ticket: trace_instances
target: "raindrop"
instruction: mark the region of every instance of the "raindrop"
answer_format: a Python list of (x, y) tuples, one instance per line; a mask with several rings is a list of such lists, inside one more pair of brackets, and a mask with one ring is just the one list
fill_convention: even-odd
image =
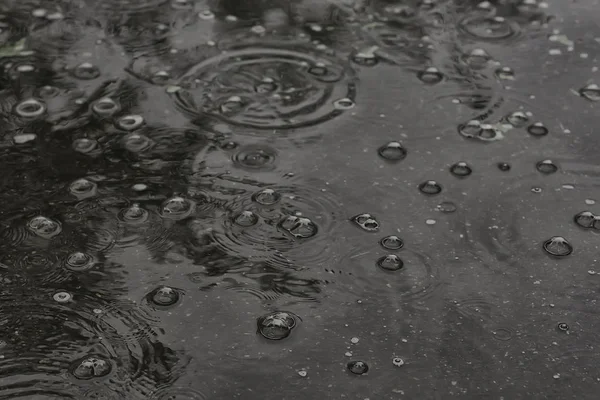
[(519, 111), (509, 114), (506, 118), (507, 122), (509, 122), (512, 126), (517, 127), (521, 127), (525, 126), (528, 122), (529, 121), (529, 117), (523, 112)]
[(237, 113), (242, 110), (244, 105), (241, 98), (238, 96), (232, 96), (223, 102), (220, 107), (220, 111), (222, 114), (229, 115)]
[(143, 152), (144, 151), (151, 147), (152, 142), (147, 136), (135, 133), (127, 135), (123, 139), (124, 143), (124, 147), (129, 151), (133, 153)]
[(432, 195), (436, 195), (442, 192), (442, 186), (435, 181), (431, 180), (428, 181), (424, 182), (419, 185), (419, 189), (423, 194)]
[(553, 256), (562, 257), (570, 255), (573, 251), (572, 245), (563, 237), (555, 236), (545, 241), (543, 245), (543, 249), (549, 254)]
[(23, 101), (16, 105), (15, 110), (16, 114), (24, 118), (35, 118), (40, 116), (44, 114), (46, 110), (46, 105), (40, 101), (36, 99), (31, 98)]
[(267, 188), (260, 191), (252, 195), (252, 200), (262, 205), (268, 206), (273, 205), (277, 203), (281, 200), (281, 194), (272, 189)]
[(559, 323), (557, 326), (558, 330), (563, 331), (561, 332), (566, 332), (570, 329), (569, 328), (568, 324), (564, 323)]
[(442, 81), (443, 79), (443, 74), (436, 68), (434, 67), (430, 67), (426, 69), (426, 70), (418, 72), (417, 77), (423, 82), (427, 84), (436, 84)]
[(483, 49), (477, 48), (478, 49), (473, 49), (470, 53), (465, 56), (465, 62), (470, 66), (475, 69), (481, 69), (487, 66), (488, 62), (491, 60), (491, 56)]
[(49, 239), (61, 233), (62, 228), (60, 223), (43, 216), (37, 216), (28, 221), (27, 227), (35, 234), (43, 238)]
[(92, 64), (88, 62), (84, 62), (73, 69), (72, 73), (75, 78), (83, 80), (90, 80), (95, 79), (100, 76), (100, 71), (97, 67)]
[(77, 379), (86, 380), (94, 378), (106, 376), (110, 373), (112, 368), (109, 362), (99, 357), (93, 356), (89, 356), (91, 357), (86, 357), (74, 363), (73, 367), (71, 370), (71, 372)]
[(455, 176), (460, 177), (464, 177), (468, 176), (472, 174), (472, 168), (465, 162), (460, 162), (453, 164), (450, 168), (450, 172)]
[(348, 370), (352, 373), (357, 375), (361, 375), (367, 373), (369, 368), (367, 364), (365, 362), (361, 361), (352, 361), (347, 364), (347, 366)]
[(574, 222), (579, 226), (583, 228), (594, 228), (594, 224), (596, 219), (595, 215), (591, 212), (589, 211), (584, 211), (579, 213), (574, 216)]
[(198, 17), (203, 20), (210, 20), (215, 18), (214, 13), (209, 10), (204, 10), (198, 13)]
[(104, 117), (112, 116), (113, 115), (120, 110), (119, 106), (113, 99), (106, 97), (100, 99), (93, 103), (92, 107), (92, 111), (99, 116)]
[(549, 132), (548, 128), (542, 123), (540, 122), (536, 122), (528, 127), (527, 129), (528, 133), (534, 136), (538, 137), (547, 135)]
[(452, 213), (456, 211), (457, 207), (455, 203), (448, 201), (443, 201), (445, 202), (441, 202), (437, 207), (437, 210), (444, 213)]
[(382, 269), (388, 271), (396, 271), (401, 269), (405, 265), (401, 258), (393, 254), (389, 254), (378, 259), (376, 265)]
[(466, 123), (459, 126), (459, 133), (463, 136), (469, 138), (477, 138), (481, 136), (482, 132), (482, 125), (480, 121), (476, 120), (471, 120)]
[(180, 297), (180, 292), (172, 287), (162, 286), (155, 289), (147, 295), (147, 299), (153, 304), (159, 306), (166, 307), (171, 306), (175, 304), (179, 301)]
[(233, 218), (233, 222), (239, 226), (244, 227), (249, 227), (257, 224), (259, 220), (259, 218), (256, 214), (251, 211), (246, 210), (240, 213)]
[(87, 270), (94, 266), (95, 262), (94, 258), (90, 255), (86, 253), (80, 252), (75, 252), (68, 255), (65, 262), (67, 269), (78, 272)]
[(397, 367), (400, 367), (404, 365), (405, 363), (403, 359), (399, 357), (394, 357), (392, 361), (393, 365)]
[(189, 200), (182, 197), (176, 196), (178, 197), (173, 197), (165, 201), (162, 205), (160, 213), (163, 218), (179, 220), (183, 219), (189, 216), (192, 212), (194, 208), (194, 204)]
[(278, 223), (279, 228), (291, 235), (295, 238), (301, 239), (305, 239), (310, 238), (316, 235), (318, 231), (317, 225), (311, 220), (309, 218), (292, 216), (287, 216), (282, 220)]
[(72, 296), (70, 293), (66, 292), (58, 292), (53, 295), (53, 298), (56, 302), (61, 303), (66, 303), (72, 300)]
[(87, 197), (96, 194), (97, 184), (88, 180), (84, 178), (75, 180), (71, 183), (69, 187), (69, 191), (74, 195), (80, 197)]
[(364, 230), (370, 232), (375, 232), (379, 230), (380, 223), (377, 221), (375, 217), (368, 213), (364, 213), (357, 215), (350, 219), (353, 222)]
[(159, 85), (163, 85), (168, 83), (170, 79), (170, 74), (166, 71), (157, 71), (150, 79), (153, 84)]
[(600, 101), (600, 87), (596, 84), (590, 84), (579, 90), (580, 95), (588, 100), (593, 101)]
[(347, 110), (352, 109), (355, 105), (355, 104), (351, 99), (347, 98), (341, 98), (343, 99), (336, 100), (334, 103), (334, 108), (338, 110)]
[(399, 237), (394, 235), (390, 235), (385, 237), (380, 240), (380, 245), (384, 248), (390, 250), (396, 250), (400, 249), (404, 246), (404, 242)]
[(536, 169), (540, 172), (546, 174), (550, 174), (554, 173), (558, 171), (558, 166), (555, 164), (550, 160), (545, 160), (538, 162), (536, 165)]
[(501, 162), (497, 164), (498, 169), (499, 169), (504, 172), (506, 172), (510, 170), (511, 169), (511, 165), (505, 162)]
[(129, 207), (120, 211), (119, 215), (119, 219), (124, 222), (131, 223), (140, 223), (144, 222), (148, 219), (149, 215), (148, 211), (140, 207), (139, 204), (134, 204)]
[(407, 150), (400, 142), (392, 141), (384, 145), (379, 148), (378, 151), (379, 156), (386, 160), (396, 162), (405, 159), (407, 155)]
[(282, 311), (275, 312), (259, 317), (257, 321), (258, 331), (261, 335), (267, 339), (274, 340), (280, 340), (289, 336), (292, 330), (296, 325), (296, 320), (293, 314)]
[(138, 128), (142, 126), (144, 122), (143, 117), (139, 115), (128, 115), (120, 118), (117, 122), (117, 127), (121, 129), (130, 131)]
[(513, 80), (515, 79), (515, 75), (514, 70), (509, 67), (500, 67), (502, 68), (498, 68), (495, 72), (496, 76), (500, 79), (509, 80)]
[(266, 146), (251, 145), (243, 148), (236, 154), (234, 155), (233, 160), (236, 165), (246, 168), (253, 169), (263, 169), (270, 166), (274, 163), (276, 156), (276, 151)]
[(78, 138), (80, 139), (75, 139), (72, 146), (75, 151), (82, 153), (87, 154), (92, 152), (97, 148), (98, 144), (96, 140), (84, 138)]

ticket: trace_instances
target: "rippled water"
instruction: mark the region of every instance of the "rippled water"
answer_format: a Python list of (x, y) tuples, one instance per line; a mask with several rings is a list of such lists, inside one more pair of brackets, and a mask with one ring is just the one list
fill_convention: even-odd
[(600, 387), (597, 297), (600, 274), (597, 257), (600, 222), (600, 142), (594, 136), (600, 109), (599, 67), (600, 5), (597, 0), (566, 1), (508, 0), (482, 1), (456, 0), (5, 0), (0, 8), (0, 399), (362, 399), (596, 399)]

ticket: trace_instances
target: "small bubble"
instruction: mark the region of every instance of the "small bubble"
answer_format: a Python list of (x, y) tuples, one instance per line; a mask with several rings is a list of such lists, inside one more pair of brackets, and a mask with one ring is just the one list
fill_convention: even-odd
[(262, 169), (272, 166), (275, 160), (277, 155), (275, 150), (267, 146), (249, 145), (241, 149), (233, 158), (234, 163), (240, 167), (252, 169)]
[(592, 199), (585, 199), (585, 203), (588, 205), (592, 205), (596, 203), (596, 201)]
[(353, 337), (351, 338), (351, 342), (352, 344), (356, 344), (361, 340), (357, 337)]
[(425, 221), (427, 225), (435, 225), (437, 221), (433, 219), (428, 219)]
[(558, 166), (555, 164), (550, 160), (545, 160), (538, 162), (536, 165), (536, 169), (540, 172), (546, 174), (550, 174), (554, 173), (558, 171)]
[(74, 195), (80, 197), (86, 197), (96, 194), (97, 184), (86, 179), (82, 178), (76, 180), (71, 183), (69, 187), (69, 191)]
[(144, 222), (148, 219), (149, 215), (148, 211), (140, 207), (139, 204), (134, 204), (127, 208), (120, 211), (119, 215), (119, 219), (124, 222), (131, 223), (140, 223)]
[(277, 203), (281, 200), (281, 194), (280, 194), (272, 189), (267, 188), (260, 191), (252, 195), (252, 200), (262, 205), (268, 206), (273, 205)]
[(42, 18), (46, 16), (47, 14), (47, 10), (43, 9), (36, 9), (32, 10), (32, 16), (36, 17), (37, 18)]
[(163, 218), (178, 220), (183, 219), (187, 217), (193, 212), (194, 206), (192, 202), (182, 197), (177, 196), (166, 200), (162, 205), (160, 213)]
[(460, 162), (453, 164), (450, 168), (450, 172), (455, 176), (460, 177), (464, 177), (468, 176), (472, 174), (472, 170), (470, 166), (465, 162)]
[(532, 186), (531, 191), (534, 193), (538, 194), (542, 192), (542, 188), (538, 187), (533, 187)]
[(367, 364), (365, 362), (361, 361), (352, 361), (347, 364), (347, 366), (348, 370), (352, 373), (357, 375), (361, 375), (367, 373), (369, 368)]
[(484, 49), (476, 48), (478, 49), (473, 49), (470, 53), (465, 56), (465, 61), (471, 68), (478, 69), (484, 68), (488, 63), (491, 59), (491, 57)]
[(238, 214), (233, 218), (233, 222), (237, 225), (243, 227), (250, 227), (257, 224), (259, 220), (259, 218), (256, 214), (251, 211), (246, 210)]
[(579, 94), (580, 92), (580, 95), (588, 100), (596, 102), (596, 101), (600, 101), (600, 87), (596, 84), (590, 84), (580, 89)]
[(354, 108), (355, 104), (351, 99), (347, 98), (341, 98), (343, 99), (336, 100), (334, 103), (334, 108), (338, 110), (348, 110)]
[(374, 216), (368, 213), (364, 213), (355, 216), (351, 218), (352, 223), (353, 222), (364, 230), (370, 232), (375, 232), (379, 230), (380, 225)]
[(151, 82), (156, 85), (164, 85), (168, 83), (170, 79), (170, 74), (166, 71), (157, 71), (151, 78)]
[(92, 80), (98, 78), (100, 75), (100, 71), (97, 67), (92, 64), (88, 62), (83, 62), (85, 63), (80, 64), (73, 69), (72, 74), (75, 78), (83, 80)]
[(53, 299), (57, 302), (62, 303), (66, 303), (72, 300), (72, 296), (70, 293), (66, 292), (58, 292), (53, 295)]
[(133, 190), (136, 191), (140, 192), (145, 190), (149, 188), (148, 187), (146, 184), (140, 183), (138, 184), (134, 184), (132, 187)]
[(59, 89), (53, 86), (46, 85), (46, 86), (41, 87), (37, 92), (40, 97), (45, 98), (50, 98), (55, 97), (60, 93)]
[(528, 133), (534, 136), (539, 137), (547, 135), (549, 132), (548, 128), (542, 123), (540, 122), (536, 122), (528, 127), (527, 129)]
[(231, 22), (235, 22), (239, 19), (236, 16), (232, 15), (227, 15), (225, 18), (226, 21)]
[(558, 236), (554, 236), (543, 243), (543, 249), (549, 254), (553, 256), (560, 257), (568, 256), (573, 252), (573, 248), (571, 244), (563, 237)]
[(471, 120), (466, 123), (459, 126), (459, 133), (463, 136), (469, 138), (477, 138), (481, 136), (482, 130), (482, 125), (480, 121), (476, 120)]
[(557, 326), (558, 330), (563, 331), (561, 332), (566, 332), (570, 329), (569, 328), (568, 324), (564, 323), (559, 323)]
[(560, 375), (561, 374), (557, 373), (553, 375), (554, 380), (555, 379), (559, 379), (560, 377)]
[(95, 260), (91, 255), (81, 252), (75, 252), (68, 255), (65, 262), (67, 269), (74, 271), (82, 271), (90, 269), (95, 264)]
[(423, 71), (418, 72), (417, 77), (423, 82), (427, 84), (436, 84), (442, 81), (443, 79), (443, 75), (437, 68), (433, 67), (429, 67)]
[(495, 73), (496, 75), (499, 79), (510, 80), (514, 80), (515, 78), (515, 74), (514, 70), (509, 67), (502, 67), (497, 69), (496, 69)]
[(125, 136), (123, 139), (125, 149), (133, 153), (143, 152), (151, 147), (152, 143), (150, 139), (147, 136), (135, 133), (133, 133)]
[(292, 216), (287, 216), (279, 222), (278, 227), (289, 234), (298, 239), (305, 239), (310, 238), (316, 235), (318, 231), (317, 225), (311, 220), (309, 218)]
[(296, 320), (293, 314), (282, 311), (278, 311), (259, 317), (257, 321), (258, 329), (259, 333), (265, 338), (271, 340), (281, 340), (288, 337), (296, 325)]
[(452, 213), (456, 211), (457, 207), (455, 203), (448, 201), (444, 201), (439, 204), (436, 208), (439, 211), (445, 213)]
[(588, 211), (584, 211), (579, 213), (574, 216), (574, 222), (579, 226), (583, 228), (594, 228), (594, 224), (596, 220), (596, 217), (592, 212)]
[(424, 182), (419, 185), (419, 189), (423, 194), (430, 195), (436, 195), (442, 192), (442, 188), (440, 184), (435, 181), (431, 180), (429, 180)]
[(529, 121), (529, 118), (524, 112), (518, 111), (510, 114), (505, 118), (511, 125), (518, 128), (518, 127), (522, 127), (526, 125)]
[(406, 148), (399, 142), (392, 141), (384, 145), (379, 148), (378, 151), (379, 156), (386, 160), (395, 162), (400, 161), (406, 158), (407, 154)]
[(153, 304), (159, 306), (166, 307), (171, 306), (175, 304), (179, 301), (180, 297), (180, 292), (172, 287), (166, 286), (162, 286), (155, 289), (147, 295), (147, 299)]
[(404, 365), (405, 363), (403, 359), (399, 357), (394, 357), (392, 360), (393, 365), (397, 367), (400, 367)]
[(75, 362), (71, 370), (71, 372), (77, 379), (86, 380), (98, 377), (102, 377), (108, 375), (111, 371), (112, 368), (109, 362), (99, 357), (93, 356), (84, 358)]
[(144, 122), (144, 118), (139, 115), (128, 115), (120, 118), (117, 122), (117, 127), (121, 129), (129, 131), (134, 130), (142, 126)]
[(215, 16), (213, 12), (209, 10), (204, 10), (198, 13), (198, 17), (203, 20), (209, 20), (214, 19)]
[(75, 151), (86, 154), (92, 152), (97, 148), (98, 144), (96, 140), (84, 138), (78, 138), (80, 139), (75, 139), (72, 146)]
[(107, 117), (113, 115), (121, 109), (116, 102), (110, 98), (104, 97), (94, 102), (92, 106), (92, 111), (97, 115), (101, 117)]
[(37, 134), (18, 134), (14, 136), (13, 137), (13, 142), (16, 144), (24, 144), (33, 141), (37, 138)]
[(242, 100), (239, 96), (231, 96), (222, 103), (220, 107), (220, 113), (227, 115), (231, 115), (237, 113), (243, 109), (244, 105)]
[(380, 240), (380, 245), (384, 248), (390, 250), (396, 250), (400, 249), (404, 246), (404, 242), (399, 237), (394, 235), (390, 235), (385, 237)]
[(220, 145), (221, 149), (226, 150), (232, 150), (238, 147), (238, 145), (237, 143), (232, 141), (229, 141), (222, 144)]
[(46, 239), (49, 239), (61, 233), (62, 231), (62, 227), (60, 223), (43, 216), (36, 216), (29, 221), (27, 225), (30, 231), (39, 236)]
[(258, 93), (271, 93), (276, 91), (278, 87), (276, 83), (270, 78), (264, 78), (261, 82), (256, 85), (255, 84), (254, 90)]
[(499, 169), (504, 172), (506, 172), (510, 170), (511, 169), (511, 165), (507, 163), (503, 162), (501, 162), (497, 164), (498, 169)]
[(16, 105), (15, 110), (16, 114), (24, 118), (34, 118), (38, 117), (42, 115), (46, 112), (46, 105), (40, 101), (31, 97), (30, 99), (25, 100)]
[(360, 51), (352, 55), (351, 59), (355, 63), (362, 66), (372, 66), (377, 65), (379, 61), (372, 49), (365, 49), (367, 50)]
[(297, 371), (298, 375), (302, 377), (306, 377), (307, 375), (307, 371), (305, 370), (301, 370)]
[(327, 75), (329, 71), (328, 70), (325, 64), (319, 63), (318, 63), (313, 66), (312, 66), (308, 69), (308, 73), (315, 76), (320, 77)]
[(404, 262), (398, 256), (393, 254), (389, 254), (378, 259), (376, 263), (378, 267), (384, 270), (389, 271), (395, 271), (399, 270), (404, 267)]

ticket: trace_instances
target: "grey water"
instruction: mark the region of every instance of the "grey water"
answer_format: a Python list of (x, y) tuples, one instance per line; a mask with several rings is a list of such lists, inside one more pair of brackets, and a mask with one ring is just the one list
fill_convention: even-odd
[(204, 400), (215, 399), (313, 400), (318, 399), (597, 399), (600, 388), (599, 244), (600, 240), (600, 140), (596, 137), (600, 115), (600, 3), (596, 0), (1, 0), (0, 5), (0, 399)]

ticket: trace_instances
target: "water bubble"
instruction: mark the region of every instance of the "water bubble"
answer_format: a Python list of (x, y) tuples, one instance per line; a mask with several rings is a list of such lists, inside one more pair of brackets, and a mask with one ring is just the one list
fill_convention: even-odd
[(417, 77), (423, 82), (427, 84), (436, 84), (442, 81), (443, 79), (443, 75), (437, 68), (433, 67), (429, 67), (423, 71), (418, 72)]
[(221, 149), (226, 150), (232, 150), (238, 147), (238, 143), (231, 141), (227, 141), (220, 145)]
[(89, 269), (94, 266), (95, 262), (94, 258), (90, 255), (86, 253), (80, 252), (75, 252), (68, 255), (65, 261), (66, 268), (73, 271), (84, 271)]
[(489, 17), (479, 15), (467, 17), (460, 22), (459, 25), (463, 33), (479, 40), (494, 41), (499, 41), (508, 39), (518, 34), (518, 27), (519, 26), (504, 18), (499, 16)]
[(474, 138), (479, 139), (485, 141), (489, 141), (496, 140), (502, 137), (502, 133), (494, 126), (489, 124), (483, 124), (477, 120), (471, 120), (466, 123), (459, 125), (458, 130), (461, 135), (467, 138)]
[(98, 78), (100, 75), (100, 70), (94, 65), (88, 62), (84, 62), (75, 67), (72, 71), (72, 74), (75, 78), (83, 80), (92, 80)]
[(464, 177), (468, 176), (472, 174), (472, 168), (465, 162), (460, 162), (453, 164), (450, 168), (450, 172), (455, 176), (460, 177)]
[(184, 219), (189, 216), (192, 212), (194, 208), (194, 204), (189, 200), (182, 197), (177, 196), (169, 199), (165, 201), (162, 205), (160, 213), (163, 218), (178, 220)]
[(43, 238), (49, 239), (61, 233), (62, 227), (60, 223), (43, 216), (37, 216), (28, 221), (27, 227), (35, 234)]
[(316, 235), (318, 231), (317, 225), (311, 220), (309, 218), (292, 216), (287, 216), (279, 222), (278, 227), (294, 237), (300, 239), (305, 239), (310, 238)]
[(464, 57), (465, 62), (473, 69), (481, 69), (486, 67), (488, 63), (492, 58), (484, 49), (477, 48), (474, 49)]
[(61, 303), (66, 303), (72, 300), (72, 296), (70, 293), (66, 292), (58, 292), (53, 295), (53, 298), (56, 302)]
[(515, 78), (515, 74), (514, 70), (509, 67), (502, 67), (497, 69), (496, 69), (495, 73), (496, 75), (499, 79), (510, 80), (514, 80)]
[(334, 108), (337, 110), (348, 110), (354, 108), (355, 104), (351, 99), (347, 98), (341, 98), (343, 99), (336, 100), (334, 103)]
[(401, 258), (394, 254), (390, 254), (380, 258), (376, 261), (377, 266), (384, 270), (389, 271), (396, 271), (401, 269), (405, 265)]
[(379, 230), (380, 223), (377, 221), (375, 217), (368, 213), (362, 213), (351, 218), (352, 223), (353, 222), (364, 230), (370, 232), (375, 232)]
[(494, 333), (493, 334), (494, 338), (498, 340), (505, 341), (512, 339), (513, 335), (513, 331), (509, 329), (503, 328), (499, 328), (492, 332)]
[(558, 171), (558, 166), (555, 164), (550, 160), (541, 160), (543, 161), (539, 161), (536, 165), (536, 169), (540, 172), (546, 174), (550, 174), (554, 173)]
[(281, 194), (272, 189), (267, 188), (260, 191), (252, 195), (252, 200), (262, 205), (268, 206), (273, 205), (277, 203), (281, 200)]
[(557, 326), (558, 330), (563, 331), (561, 332), (566, 332), (570, 329), (569, 328), (568, 324), (564, 323), (559, 323)]
[(403, 359), (399, 357), (394, 357), (392, 360), (393, 365), (397, 367), (400, 367), (404, 365), (405, 363)]
[(289, 336), (292, 330), (296, 325), (296, 320), (293, 314), (282, 311), (278, 311), (259, 317), (257, 321), (258, 331), (261, 335), (267, 339), (274, 340), (280, 340)]
[(135, 133), (126, 135), (123, 139), (124, 146), (127, 150), (133, 153), (143, 152), (151, 147), (152, 142), (147, 136)]
[(72, 146), (75, 151), (86, 154), (93, 152), (97, 147), (98, 146), (98, 142), (96, 140), (84, 138), (78, 138), (80, 139), (75, 139)]
[(538, 194), (542, 192), (542, 188), (538, 187), (533, 187), (532, 186), (531, 191), (534, 193)]
[(209, 20), (214, 19), (215, 16), (213, 12), (209, 10), (204, 10), (198, 13), (198, 17), (203, 20)]
[(369, 49), (365, 51), (359, 51), (351, 56), (352, 61), (357, 64), (363, 66), (372, 66), (377, 65), (379, 61), (374, 52)]
[(256, 169), (265, 169), (271, 167), (275, 160), (277, 154), (275, 150), (269, 147), (256, 145), (250, 145), (242, 148), (234, 155), (233, 160), (235, 164), (243, 168)]
[(536, 122), (528, 127), (527, 129), (528, 133), (534, 136), (538, 137), (547, 135), (549, 132), (548, 128), (542, 123), (540, 122)]
[(570, 255), (573, 251), (572, 245), (563, 237), (558, 236), (554, 236), (543, 243), (543, 249), (549, 254), (553, 256), (562, 257)]
[(384, 145), (379, 148), (378, 151), (379, 156), (386, 160), (396, 162), (405, 159), (407, 155), (407, 150), (400, 142), (392, 141)]
[(104, 117), (108, 117), (113, 115), (120, 110), (119, 106), (115, 101), (108, 97), (104, 97), (94, 102), (92, 106), (92, 111), (99, 116)]
[(148, 219), (149, 215), (148, 211), (140, 207), (136, 202), (129, 207), (120, 211), (119, 215), (119, 219), (124, 222), (131, 223), (143, 223)]
[(596, 217), (592, 212), (588, 211), (584, 211), (579, 213), (574, 216), (574, 222), (579, 226), (583, 228), (593, 228), (596, 220)]
[(419, 189), (423, 194), (432, 195), (436, 195), (440, 193), (441, 193), (442, 189), (441, 185), (435, 181), (431, 180), (423, 182), (419, 185)]
[(71, 370), (71, 372), (77, 379), (86, 380), (94, 378), (106, 376), (110, 373), (112, 369), (111, 364), (107, 361), (100, 357), (93, 356), (89, 356), (79, 360), (75, 362)]
[(262, 93), (262, 94), (275, 92), (278, 88), (278, 86), (272, 78), (263, 78), (262, 81), (261, 81), (256, 84), (255, 84), (254, 88), (257, 93)]
[(579, 92), (581, 96), (591, 101), (600, 101), (600, 87), (596, 84), (590, 84), (586, 86), (582, 88), (581, 88)]
[(503, 162), (501, 162), (497, 164), (498, 169), (499, 169), (504, 172), (506, 172), (510, 170), (511, 169), (511, 165), (509, 163)]
[(240, 96), (231, 96), (223, 102), (220, 106), (220, 111), (222, 114), (229, 115), (235, 114), (239, 112), (244, 108), (244, 104)]
[(76, 196), (80, 197), (87, 197), (96, 194), (97, 184), (88, 180), (84, 178), (75, 180), (71, 183), (69, 187), (69, 191)]
[(21, 102), (16, 105), (15, 110), (16, 114), (24, 118), (36, 118), (44, 114), (47, 108), (45, 104), (38, 100), (33, 98), (31, 98)]
[(517, 127), (522, 127), (526, 125), (528, 123), (529, 119), (529, 118), (525, 113), (520, 111), (516, 111), (506, 116), (506, 120), (513, 126), (519, 128)]
[(452, 213), (456, 211), (457, 207), (455, 203), (448, 201), (444, 201), (439, 204), (436, 208), (439, 211), (445, 213)]
[(154, 73), (150, 79), (153, 84), (158, 85), (163, 85), (167, 84), (170, 80), (170, 74), (166, 71), (159, 71), (155, 73)]
[(239, 226), (244, 227), (249, 227), (254, 225), (258, 223), (259, 219), (259, 218), (256, 214), (251, 211), (246, 210), (238, 214), (233, 218), (233, 222)]
[(166, 286), (162, 286), (155, 289), (147, 295), (147, 299), (153, 304), (159, 306), (166, 307), (171, 306), (175, 304), (179, 301), (180, 297), (180, 292), (172, 287)]
[(380, 245), (384, 248), (390, 250), (396, 250), (401, 249), (404, 245), (404, 243), (398, 236), (392, 235), (384, 237), (380, 241)]
[(369, 369), (368, 365), (365, 362), (361, 361), (352, 361), (347, 364), (347, 366), (348, 370), (352, 373), (357, 375), (361, 375), (367, 373)]
[(142, 126), (144, 122), (144, 118), (139, 115), (127, 115), (120, 118), (117, 122), (117, 127), (121, 129), (130, 131), (138, 128)]

